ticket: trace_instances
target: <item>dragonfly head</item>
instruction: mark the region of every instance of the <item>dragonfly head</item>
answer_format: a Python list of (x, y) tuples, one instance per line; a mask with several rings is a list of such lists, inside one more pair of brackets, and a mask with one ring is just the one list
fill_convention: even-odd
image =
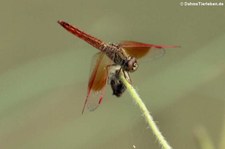
[(128, 60), (127, 61), (125, 65), (126, 68), (125, 69), (126, 71), (133, 72), (137, 70), (138, 66), (137, 61), (135, 57), (132, 57)]

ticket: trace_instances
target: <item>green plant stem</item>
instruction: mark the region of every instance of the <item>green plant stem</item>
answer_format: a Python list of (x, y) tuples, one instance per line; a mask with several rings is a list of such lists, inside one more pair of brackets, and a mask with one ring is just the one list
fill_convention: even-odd
[(127, 88), (127, 89), (132, 97), (139, 107), (143, 113), (146, 120), (150, 128), (152, 129), (153, 133), (156, 137), (159, 143), (162, 147), (164, 149), (172, 149), (172, 148), (165, 139), (159, 130), (159, 129), (154, 121), (152, 115), (151, 117), (150, 113), (140, 97), (136, 91), (130, 83), (125, 79), (123, 75), (120, 75), (120, 77), (122, 81)]

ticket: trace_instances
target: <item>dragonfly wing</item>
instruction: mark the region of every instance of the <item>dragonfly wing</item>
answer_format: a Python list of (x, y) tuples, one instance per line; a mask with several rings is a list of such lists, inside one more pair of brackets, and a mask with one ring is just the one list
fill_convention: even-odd
[(87, 97), (86, 97), (82, 112), (83, 113), (86, 107), (91, 111), (95, 110), (98, 107), (102, 100), (104, 92), (104, 88), (108, 77), (108, 73), (107, 66), (111, 64), (111, 61), (104, 53), (100, 52), (96, 54), (93, 59), (94, 59), (92, 65), (94, 65), (95, 66), (91, 67), (91, 72), (89, 80), (88, 85)]
[(157, 55), (152, 53), (158, 53), (156, 54), (160, 56), (163, 55), (165, 52), (164, 48), (175, 48), (179, 46), (171, 46), (157, 45), (144, 43), (133, 41), (124, 41), (119, 44), (119, 46), (120, 46), (131, 56), (136, 58), (140, 58), (144, 56), (148, 53), (152, 55)]

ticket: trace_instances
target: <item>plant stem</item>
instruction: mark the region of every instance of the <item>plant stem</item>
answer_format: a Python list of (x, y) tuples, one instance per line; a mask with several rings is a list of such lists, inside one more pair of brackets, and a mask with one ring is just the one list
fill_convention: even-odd
[(120, 78), (124, 84), (127, 88), (127, 89), (135, 102), (139, 107), (143, 113), (146, 120), (150, 128), (152, 129), (153, 133), (156, 137), (159, 143), (162, 147), (164, 149), (172, 149), (172, 148), (165, 139), (159, 130), (159, 129), (154, 121), (152, 115), (151, 117), (150, 113), (142, 100), (136, 91), (130, 83), (125, 79), (123, 75), (120, 75)]

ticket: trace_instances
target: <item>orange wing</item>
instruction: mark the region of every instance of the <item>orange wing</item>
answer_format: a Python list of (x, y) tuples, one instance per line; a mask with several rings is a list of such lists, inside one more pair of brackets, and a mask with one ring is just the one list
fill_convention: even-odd
[[(111, 64), (112, 62), (104, 53), (100, 52), (95, 55), (93, 63), (94, 67), (92, 67), (88, 85), (87, 97), (86, 97), (82, 112), (83, 113), (85, 109), (86, 105), (88, 105), (88, 109), (91, 110), (91, 111), (96, 109), (101, 102), (103, 97), (104, 89), (106, 82), (108, 78), (108, 73), (107, 66)], [(93, 97), (90, 97), (91, 92), (95, 92), (93, 95)], [(100, 97), (96, 97), (96, 95), (98, 96)], [(99, 94), (100, 92), (100, 96)], [(90, 99), (88, 98), (92, 98)]]
[[(144, 56), (151, 50), (154, 48), (158, 49), (171, 48), (175, 48), (179, 46), (173, 46), (157, 45), (144, 43), (133, 41), (124, 41), (120, 43), (119, 46), (121, 46), (127, 53), (128, 54), (133, 57), (138, 58), (140, 58)], [(163, 51), (164, 53), (164, 50)]]

